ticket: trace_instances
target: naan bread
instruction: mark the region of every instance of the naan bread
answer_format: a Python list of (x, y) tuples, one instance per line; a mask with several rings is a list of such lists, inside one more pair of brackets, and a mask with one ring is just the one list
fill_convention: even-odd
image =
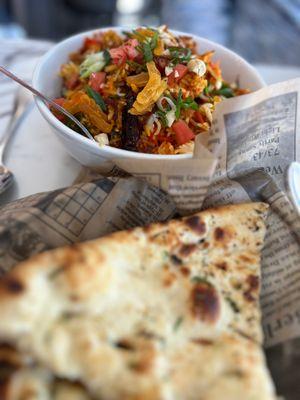
[(70, 382), (58, 381), (54, 380), (52, 376), (47, 371), (35, 368), (23, 369), (15, 372), (10, 378), (10, 379), (4, 382), (0, 382), (0, 390), (1, 400), (7, 399), (14, 400), (93, 400), (86, 390), (79, 385)]
[[(265, 230), (266, 205), (262, 203), (250, 203), (207, 210), (186, 218), (116, 233), (100, 239), (47, 252), (20, 264), (0, 282), (0, 341), (14, 346), (23, 357), (27, 357), (28, 365), (37, 365), (53, 377), (72, 382), (79, 381), (92, 398), (96, 400), (236, 400), (275, 400), (274, 390), (267, 370), (261, 345), (262, 341), (259, 304), (260, 268), (260, 256)], [(6, 395), (5, 400), (22, 400), (10, 397)], [(29, 400), (45, 399), (36, 395)]]
[(35, 360), (23, 353), (22, 354), (12, 347), (3, 343), (0, 347), (0, 400), (79, 400), (95, 400), (79, 382), (71, 382), (64, 380), (58, 379), (48, 370), (37, 365)]

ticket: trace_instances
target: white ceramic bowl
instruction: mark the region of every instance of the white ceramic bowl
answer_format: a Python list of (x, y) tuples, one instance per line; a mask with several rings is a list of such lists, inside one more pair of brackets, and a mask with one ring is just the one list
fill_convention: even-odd
[[(109, 166), (112, 159), (124, 158), (133, 159), (178, 159), (191, 157), (191, 154), (179, 155), (155, 155), (132, 152), (107, 146), (99, 147), (97, 143), (75, 132), (66, 126), (55, 117), (48, 108), (41, 100), (37, 99), (36, 103), (42, 115), (51, 126), (53, 130), (68, 152), (83, 165), (93, 167), (102, 167)], [(121, 32), (123, 28), (103, 28), (77, 34), (55, 45), (43, 56), (34, 72), (33, 81), (33, 86), (40, 91), (51, 98), (60, 97), (61, 87), (61, 80), (59, 73), (61, 65), (68, 60), (69, 53), (76, 51), (80, 48), (85, 37), (93, 35), (93, 33), (110, 29)], [(194, 38), (198, 45), (198, 49), (201, 53), (211, 50), (215, 50), (214, 60), (220, 60), (224, 80), (230, 82), (234, 82), (238, 77), (241, 88), (248, 88), (252, 91), (256, 90), (264, 86), (264, 82), (255, 69), (241, 57), (221, 45), (200, 37), (188, 34)], [(175, 31), (171, 31), (177, 35), (186, 35), (186, 33)]]

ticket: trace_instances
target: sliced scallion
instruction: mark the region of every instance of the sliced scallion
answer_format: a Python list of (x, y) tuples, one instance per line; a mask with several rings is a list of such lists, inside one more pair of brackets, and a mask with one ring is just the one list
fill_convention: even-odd
[(86, 88), (86, 92), (90, 98), (91, 97), (97, 104), (101, 109), (101, 110), (105, 112), (107, 108), (105, 103), (101, 95), (90, 87), (91, 86), (87, 86)]

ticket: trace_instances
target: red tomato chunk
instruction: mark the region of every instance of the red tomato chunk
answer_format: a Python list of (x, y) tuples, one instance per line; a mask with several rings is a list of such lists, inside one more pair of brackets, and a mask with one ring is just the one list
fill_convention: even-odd
[(98, 92), (99, 92), (102, 87), (103, 83), (104, 84), (106, 76), (106, 73), (104, 72), (95, 72), (91, 74), (89, 81), (89, 86), (94, 90)]
[(183, 120), (179, 120), (173, 124), (172, 128), (175, 134), (175, 138), (178, 145), (180, 145), (186, 143), (191, 140), (195, 138), (195, 134)]
[(182, 77), (187, 73), (188, 69), (185, 65), (181, 64), (177, 64), (174, 68), (172, 73), (168, 76), (168, 84), (172, 86), (175, 82), (179, 82)]

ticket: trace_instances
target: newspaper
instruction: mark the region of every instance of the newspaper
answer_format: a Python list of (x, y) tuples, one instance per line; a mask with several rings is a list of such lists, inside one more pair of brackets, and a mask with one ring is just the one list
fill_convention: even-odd
[(0, 276), (4, 274), (17, 263), (37, 253), (64, 245), (95, 238), (111, 232), (151, 223), (157, 221), (163, 221), (172, 217), (176, 212), (175, 204), (163, 191), (154, 186), (148, 185), (145, 181), (134, 178), (98, 177), (96, 181), (80, 183), (68, 188), (31, 196), (11, 203), (1, 208), (0, 217)]
[(261, 304), (263, 315), (263, 325), (265, 336), (265, 345), (268, 347), (300, 335), (300, 313), (299, 309), (300, 291), (300, 217), (287, 196), (286, 189), (285, 174), (291, 162), (300, 160), (300, 111), (298, 98), (300, 90), (300, 79), (297, 79), (273, 85), (246, 96), (242, 96), (219, 104), (214, 115), (214, 124), (211, 137), (208, 142), (209, 147), (215, 146), (215, 143), (224, 143), (219, 148), (219, 163), (206, 197), (203, 207), (221, 204), (242, 202), (252, 200), (262, 200), (268, 203), (271, 209), (268, 220), (268, 228), (262, 258), (262, 281)]
[(167, 192), (174, 202), (178, 212), (182, 215), (188, 214), (199, 210), (204, 200), (209, 185), (217, 164), (217, 156), (212, 152), (210, 152), (197, 140), (193, 159), (189, 159), (157, 161), (154, 163), (150, 160), (145, 160), (142, 162), (137, 162), (134, 160), (120, 160), (116, 161), (116, 165), (137, 177), (145, 179), (149, 183), (159, 187), (163, 190)]
[(300, 293), (300, 220), (286, 193), (285, 172), (291, 162), (300, 158), (299, 125), (300, 117), (298, 95), (300, 88), (300, 80), (294, 80), (264, 88), (256, 92), (222, 102), (216, 108), (212, 130), (209, 135), (198, 135), (193, 156), (179, 160), (133, 161), (126, 159), (115, 161), (115, 166), (105, 177), (88, 173), (80, 177), (81, 182), (69, 188), (32, 196), (3, 206), (0, 215), (0, 270), (3, 274), (17, 263), (33, 254), (73, 242), (92, 239), (113, 231), (169, 219), (177, 213), (182, 215), (214, 205), (255, 200), (262, 200), (270, 204), (270, 214), (262, 261), (262, 289), (261, 300), (266, 347), (300, 336), (300, 312), (298, 308)]

